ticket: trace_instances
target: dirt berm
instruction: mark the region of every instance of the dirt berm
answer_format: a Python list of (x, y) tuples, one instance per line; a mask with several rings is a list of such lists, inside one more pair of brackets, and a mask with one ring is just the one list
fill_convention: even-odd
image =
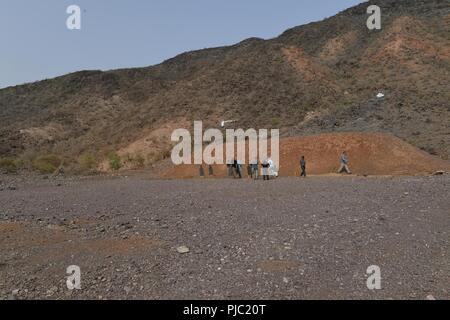
[[(344, 151), (348, 152), (350, 160), (350, 167), (355, 175), (425, 175), (440, 171), (450, 171), (450, 162), (435, 157), (389, 134), (373, 133), (335, 133), (311, 136), (286, 138), (280, 141), (280, 176), (286, 177), (299, 175), (299, 160), (302, 154), (306, 157), (308, 174), (319, 175), (335, 174), (338, 170), (340, 154)], [(173, 166), (163, 172), (162, 177), (172, 179), (186, 179), (199, 177), (199, 165), (182, 165), (180, 166)], [(213, 177), (226, 177), (226, 165), (214, 165), (213, 170)], [(205, 177), (210, 177), (208, 167), (204, 166)], [(247, 169), (243, 168), (244, 176), (247, 176)]]

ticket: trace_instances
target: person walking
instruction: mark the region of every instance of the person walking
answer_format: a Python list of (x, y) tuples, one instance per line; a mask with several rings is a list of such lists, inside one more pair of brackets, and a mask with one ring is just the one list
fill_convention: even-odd
[(299, 176), (304, 177), (306, 178), (307, 174), (306, 176), (306, 163), (305, 156), (302, 156), (300, 160), (301, 175)]
[(347, 174), (351, 174), (351, 171), (349, 167), (349, 160), (348, 155), (346, 151), (344, 151), (341, 156), (340, 161), (341, 164), (339, 169), (338, 172), (340, 174), (344, 172), (344, 170)]

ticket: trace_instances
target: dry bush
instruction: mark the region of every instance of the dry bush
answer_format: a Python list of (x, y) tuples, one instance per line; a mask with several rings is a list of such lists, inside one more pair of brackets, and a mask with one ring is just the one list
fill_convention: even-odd
[(20, 159), (8, 158), (0, 158), (0, 170), (5, 172), (8, 173), (16, 173), (23, 165), (23, 161), (19, 160)]
[(110, 153), (108, 156), (108, 161), (111, 169), (116, 171), (121, 169), (120, 168), (122, 167), (122, 162), (120, 156), (116, 153)]
[(40, 172), (40, 173), (47, 174), (55, 172), (57, 168), (61, 165), (62, 161), (61, 160), (58, 156), (51, 154), (47, 155), (40, 156), (33, 160), (32, 164), (34, 169)]
[(95, 170), (97, 166), (97, 162), (95, 158), (92, 154), (88, 153), (84, 153), (86, 154), (81, 155), (78, 160), (79, 169), (80, 169), (82, 173), (89, 173), (95, 171)]

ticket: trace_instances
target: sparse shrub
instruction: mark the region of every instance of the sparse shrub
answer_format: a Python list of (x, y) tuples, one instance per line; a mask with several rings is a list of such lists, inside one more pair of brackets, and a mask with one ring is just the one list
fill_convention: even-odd
[(159, 142), (159, 141), (158, 137), (154, 136), (151, 136), (153, 137), (149, 137), (151, 138), (149, 139), (152, 144), (158, 144)]
[(122, 166), (122, 162), (120, 156), (116, 153), (110, 153), (108, 157), (108, 161), (111, 169), (116, 171), (120, 169)]
[(78, 163), (82, 172), (88, 172), (92, 171), (96, 168), (97, 164), (97, 162), (95, 158), (92, 154), (87, 153), (82, 155), (81, 155), (78, 161)]
[(24, 160), (20, 159), (14, 159), (13, 161), (17, 169), (23, 168), (25, 165), (25, 164)]
[(426, 146), (422, 148), (422, 150), (430, 154), (431, 155), (437, 156), (438, 154), (438, 152), (431, 146)]
[(272, 117), (271, 122), (272, 127), (278, 127), (280, 125), (281, 121), (279, 118), (273, 118)]
[(163, 160), (171, 157), (172, 150), (171, 149), (167, 149), (165, 150), (164, 150), (162, 154), (162, 159), (160, 160)]
[(55, 172), (57, 168), (61, 165), (61, 161), (59, 157), (55, 155), (46, 155), (38, 157), (33, 161), (33, 168), (41, 173), (46, 174)]
[(144, 167), (145, 163), (145, 159), (141, 154), (137, 154), (134, 159), (138, 166), (139, 167), (141, 168)]
[(129, 153), (127, 153), (124, 157), (125, 161), (128, 162), (134, 162), (134, 160), (133, 156)]
[(17, 160), (10, 158), (1, 158), (0, 161), (0, 169), (1, 171), (5, 171), (7, 173), (13, 173), (17, 172), (17, 171), (20, 166), (20, 162)]

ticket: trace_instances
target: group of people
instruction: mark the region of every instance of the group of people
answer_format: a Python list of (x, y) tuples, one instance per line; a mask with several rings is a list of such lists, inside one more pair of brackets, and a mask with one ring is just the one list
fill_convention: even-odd
[[(341, 154), (340, 161), (340, 166), (338, 171), (338, 175), (344, 172), (351, 175), (351, 171), (349, 167), (349, 159), (348, 155), (346, 151), (345, 151)], [(306, 161), (305, 156), (302, 156), (300, 160), (300, 177), (305, 177), (307, 176), (306, 171)]]
[[(261, 164), (261, 174), (264, 181), (270, 180), (270, 177), (277, 177), (277, 172), (275, 166), (272, 160), (270, 159), (264, 160)], [(242, 162), (235, 158), (233, 162), (227, 165), (228, 169), (228, 176), (231, 177), (242, 179)], [(258, 180), (260, 176), (260, 172), (259, 169), (260, 165), (258, 160), (254, 159), (255, 160), (251, 160), (247, 168), (247, 173), (249, 177), (255, 180)]]
[[(261, 162), (261, 174), (264, 181), (268, 180), (272, 177), (278, 177), (278, 172), (272, 160), (270, 158)], [(242, 179), (243, 175), (242, 168), (243, 166), (241, 161), (236, 158), (233, 161), (227, 164), (228, 172), (228, 176), (231, 177)], [(255, 160), (251, 160), (247, 168), (247, 173), (250, 178), (257, 180), (260, 178), (260, 164), (258, 160), (254, 159)], [(344, 173), (351, 174), (351, 171), (349, 167), (349, 159), (348, 155), (345, 150), (340, 157), (340, 166), (338, 172), (339, 174)], [(305, 156), (301, 156), (300, 161), (300, 177), (307, 177), (307, 162)], [(200, 176), (204, 176), (203, 168), (204, 167), (200, 166)], [(212, 166), (209, 166), (209, 174), (213, 176)]]

